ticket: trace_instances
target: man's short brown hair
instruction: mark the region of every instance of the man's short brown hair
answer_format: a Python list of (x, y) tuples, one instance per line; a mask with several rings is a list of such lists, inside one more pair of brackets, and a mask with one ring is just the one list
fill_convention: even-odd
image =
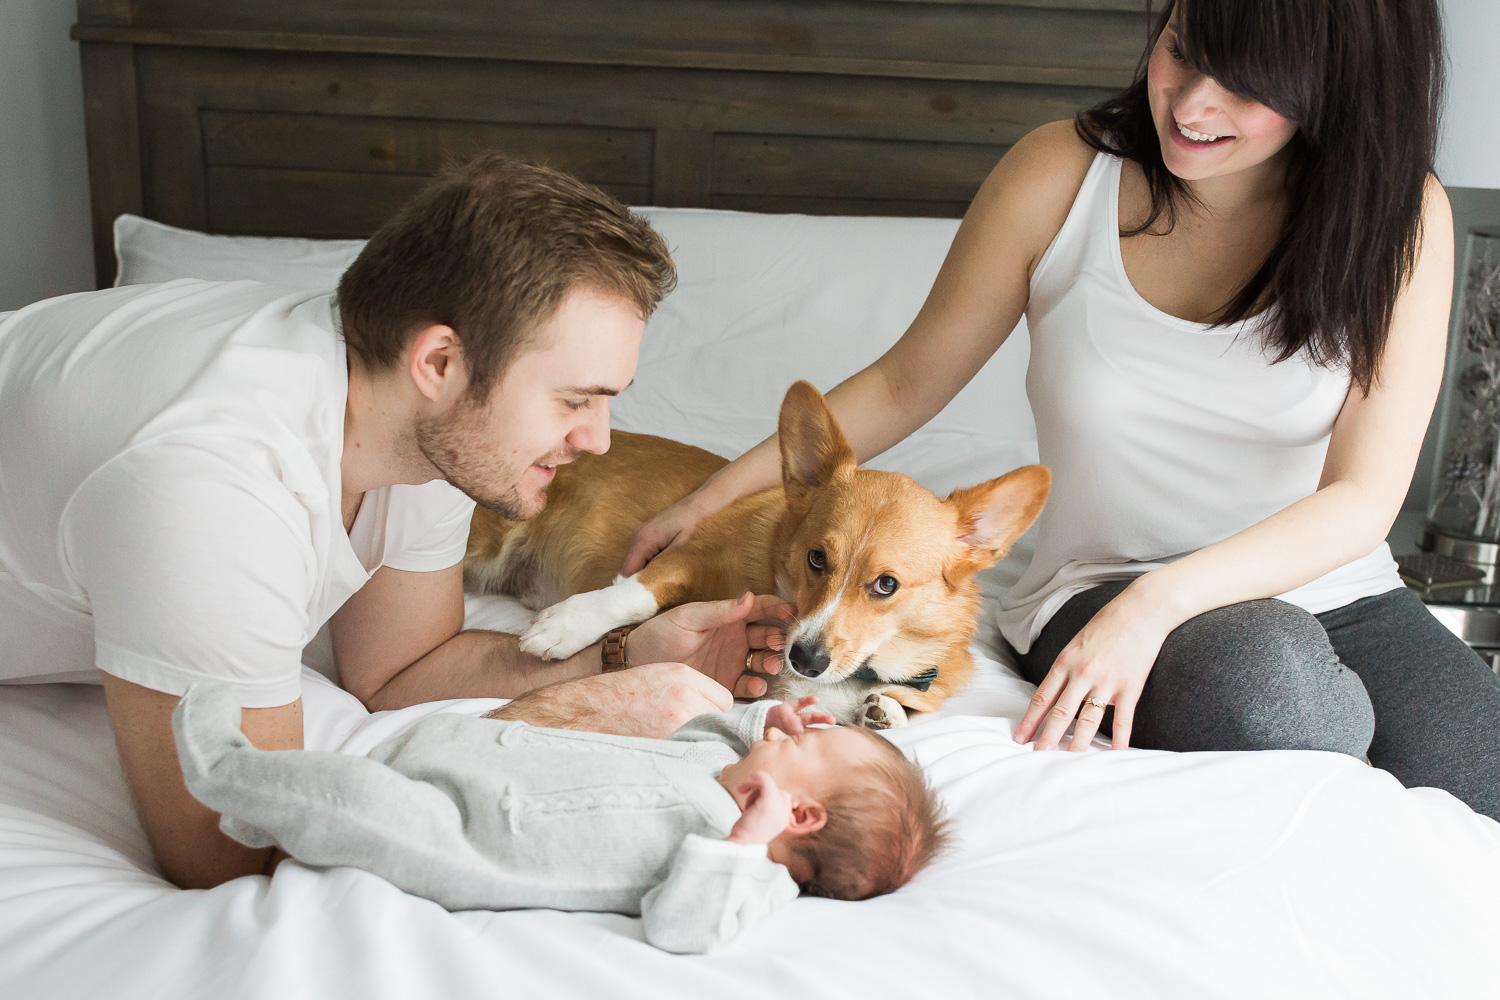
[(375, 233), (339, 282), (338, 299), (347, 344), (363, 363), (377, 370), (394, 366), (416, 332), (435, 323), (452, 327), (462, 346), (473, 398), (483, 398), (538, 324), (549, 318), (572, 289), (582, 286), (622, 296), (648, 318), (677, 280), (667, 245), (649, 224), (605, 192), (561, 171), (491, 152), (445, 172), (421, 191)]
[(871, 730), (855, 729), (885, 750), (872, 762), (852, 769), (848, 783), (822, 799), (828, 817), (820, 830), (791, 841), (792, 848), (808, 862), (813, 874), (803, 890), (813, 895), (846, 900), (858, 900), (889, 893), (904, 885), (950, 845), (952, 837), (948, 820), (919, 766), (905, 757), (898, 747)]

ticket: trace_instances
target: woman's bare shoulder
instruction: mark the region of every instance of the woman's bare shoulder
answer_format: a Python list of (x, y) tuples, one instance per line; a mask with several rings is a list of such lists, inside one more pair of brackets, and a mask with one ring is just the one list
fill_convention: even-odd
[(1079, 183), (1096, 155), (1096, 150), (1083, 140), (1078, 131), (1074, 120), (1066, 119), (1045, 124), (1034, 129), (1021, 138), (1012, 148), (1011, 153), (1018, 155), (1026, 166), (1042, 166), (1054, 172), (1063, 169), (1079, 171)]
[(969, 211), (971, 216), (995, 219), (1012, 238), (1020, 241), (1034, 264), (1064, 224), (1097, 152), (1081, 139), (1071, 119), (1042, 125), (1021, 138), (1004, 156), (986, 180)]

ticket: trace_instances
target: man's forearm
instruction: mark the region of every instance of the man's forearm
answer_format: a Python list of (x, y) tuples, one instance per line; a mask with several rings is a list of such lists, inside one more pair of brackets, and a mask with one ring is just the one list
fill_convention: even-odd
[(704, 713), (727, 710), (732, 704), (730, 692), (692, 667), (678, 663), (655, 663), (615, 672), (581, 678), (540, 688), (493, 712), (490, 717), (528, 722), (535, 726), (603, 732), (619, 735), (662, 739), (669, 736), (689, 720)]
[(523, 695), (489, 714), (490, 718), (520, 721), (547, 728), (618, 732), (620, 728), (619, 705), (611, 703), (616, 692), (606, 685), (595, 686), (585, 682), (543, 687)]
[[(150, 689), (101, 672), (107, 706), (122, 764), (132, 795), (163, 875), (181, 888), (210, 888), (243, 875), (269, 873), (270, 850), (247, 848), (220, 832), (218, 815), (195, 799), (186, 788), (173, 736), (171, 716), (179, 697)], [(304, 735), (301, 699), (287, 706), (243, 710), (240, 729), (260, 749), (300, 749)]]
[(564, 660), (548, 662), (520, 651), (517, 637), (508, 633), (466, 629), (402, 670), (365, 701), (372, 711), (395, 709), (437, 700), (484, 697), (515, 698), (547, 685), (597, 674), (600, 669), (600, 644), (595, 644)]

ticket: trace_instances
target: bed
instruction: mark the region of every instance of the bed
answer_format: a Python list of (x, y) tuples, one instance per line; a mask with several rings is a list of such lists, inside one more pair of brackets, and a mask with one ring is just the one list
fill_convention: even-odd
[[(548, 912), (450, 914), (361, 871), (283, 865), (274, 878), (244, 878), (208, 892), (178, 892), (156, 875), (113, 752), (99, 689), (81, 684), (0, 688), (0, 996), (25, 997), (296, 997), (643, 996), (1054, 996), (1060, 989), (1113, 997), (1443, 997), (1493, 994), (1492, 950), (1500, 936), (1500, 827), (1436, 789), (1411, 789), (1347, 756), (1307, 752), (1181, 755), (1144, 751), (1033, 754), (1010, 739), (1032, 689), (1011, 670), (986, 608), (974, 647), (977, 681), (939, 713), (892, 735), (923, 764), (958, 822), (961, 848), (896, 895), (862, 903), (801, 899), (721, 954), (693, 960), (666, 956), (643, 944), (634, 918)], [(666, 434), (732, 454), (769, 432), (781, 391), (796, 376), (825, 385), (882, 350), (916, 310), (957, 224), (951, 220), (790, 216), (693, 209), (644, 209), (674, 249), (683, 281), (648, 327), (636, 386), (616, 402), (616, 426)], [(934, 423), (880, 461), (942, 491), (1035, 460), (1035, 444), (1022, 384), (1028, 344), (1022, 328)], [(126, 216), (116, 226), (121, 281), (258, 276), (310, 287), (327, 286), (358, 249), (358, 242), (212, 237)], [(332, 660), (315, 643), (306, 654), (307, 745), (362, 753), (430, 711), (486, 712), (496, 701), (447, 702), (373, 716), (328, 680)], [(510, 599), (470, 596), (468, 625), (517, 630), (528, 614)], [(983, 581), (990, 599), (1015, 578), (1027, 555), (1027, 540)]]
[[(883, 351), (916, 312), (958, 224), (951, 217), (1014, 135), (1128, 76), (1145, 20), (1134, 0), (990, 3), (652, 1), (623, 22), (600, 4), (432, 3), (416, 14), (395, 3), (264, 4), (221, 10), (190, 0), (80, 3), (101, 282), (247, 278), (327, 288), (382, 213), (445, 155), (483, 141), (554, 160), (641, 204), (673, 248), (683, 280), (648, 326), (635, 388), (615, 402), (613, 423), (734, 455), (770, 431), (782, 391), (796, 377), (826, 388)], [(802, 898), (718, 955), (684, 959), (651, 950), (631, 917), (541, 911), (450, 914), (364, 872), (284, 864), (273, 878), (244, 878), (210, 891), (176, 891), (157, 874), (118, 767), (99, 688), (83, 684), (0, 688), (0, 997), (620, 997), (784, 995), (886, 997), (1460, 997), (1495, 994), (1500, 912), (1500, 827), (1436, 789), (1404, 789), (1389, 775), (1335, 754), (1033, 753), (1010, 738), (1032, 689), (1014, 673), (993, 626), (992, 599), (1016, 578), (1030, 551), (1026, 538), (986, 578), (973, 685), (939, 712), (891, 734), (927, 771), (958, 824), (960, 847), (899, 893), (859, 904)], [(1034, 432), (1024, 392), (1027, 340), (1024, 325), (940, 417), (878, 462), (942, 492), (1036, 460)], [(429, 712), (485, 712), (495, 701), (446, 702), (372, 715), (328, 680), (333, 665), (316, 642), (305, 655), (307, 745), (359, 754)], [(516, 630), (527, 614), (505, 598), (470, 596), (469, 625)], [(604, 140), (647, 143), (636, 160), (599, 152)], [(506, 32), (474, 20), (504, 10)]]

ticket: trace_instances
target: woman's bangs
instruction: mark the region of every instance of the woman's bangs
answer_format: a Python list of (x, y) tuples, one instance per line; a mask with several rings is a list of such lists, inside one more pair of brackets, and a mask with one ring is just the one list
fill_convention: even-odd
[(1320, 63), (1307, 36), (1306, 16), (1299, 17), (1296, 7), (1308, 0), (1262, 0), (1253, 4), (1238, 0), (1177, 0), (1171, 21), (1180, 55), (1186, 62), (1230, 92), (1263, 104), (1287, 119), (1305, 124), (1315, 117)]

